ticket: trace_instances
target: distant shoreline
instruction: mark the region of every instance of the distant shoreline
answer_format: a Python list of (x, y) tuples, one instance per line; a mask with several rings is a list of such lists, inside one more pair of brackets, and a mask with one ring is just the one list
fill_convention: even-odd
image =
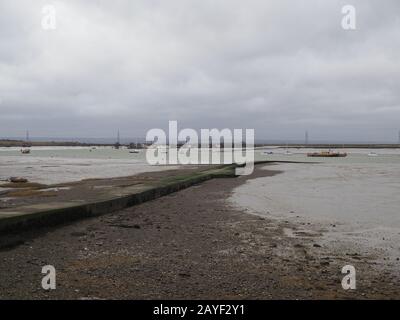
[[(32, 147), (39, 146), (73, 146), (71, 147), (78, 146), (87, 146), (85, 147), (94, 146), (112, 146), (115, 144), (99, 143), (85, 143), (74, 141), (29, 141), (29, 146), (34, 146)], [(0, 147), (25, 147), (27, 143), (26, 141), (20, 140), (4, 139), (0, 139)]]
[[(319, 143), (313, 144), (298, 144), (294, 143), (288, 144), (278, 144), (280, 143), (272, 144), (256, 143), (255, 146), (256, 148), (271, 147), (277, 147), (277, 146), (289, 148), (306, 148), (329, 149), (357, 148), (368, 149), (379, 149), (383, 148), (392, 149), (396, 149), (400, 148), (400, 144), (378, 143), (360, 143), (356, 144), (352, 143), (336, 144)], [(29, 145), (34, 147), (37, 146), (60, 146), (77, 147), (84, 146), (82, 147), (99, 146), (115, 146), (115, 143), (92, 143), (73, 141), (29, 141)], [(0, 139), (0, 147), (22, 147), (26, 146), (27, 142), (23, 140), (5, 139)], [(120, 143), (119, 146), (129, 146), (129, 143)]]
[[(398, 149), (400, 148), (400, 144), (368, 144), (370, 143), (360, 144), (345, 143), (343, 144), (292, 144), (284, 145), (280, 144), (279, 146), (281, 147), (290, 148), (305, 148), (328, 149), (341, 149), (346, 148), (367, 149), (380, 149), (385, 148), (394, 149)], [(263, 144), (257, 145), (256, 143), (256, 147), (267, 147), (278, 146), (275, 144)]]

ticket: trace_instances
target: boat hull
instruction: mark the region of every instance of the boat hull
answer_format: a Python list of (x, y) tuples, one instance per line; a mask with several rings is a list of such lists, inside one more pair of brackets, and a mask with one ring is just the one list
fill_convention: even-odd
[(347, 155), (347, 153), (308, 153), (307, 156), (310, 157), (346, 157)]

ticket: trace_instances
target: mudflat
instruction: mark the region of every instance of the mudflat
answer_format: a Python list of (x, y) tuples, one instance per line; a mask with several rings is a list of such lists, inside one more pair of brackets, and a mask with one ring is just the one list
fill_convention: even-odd
[[(290, 221), (256, 216), (230, 206), (227, 201), (233, 189), (249, 179), (279, 174), (278, 171), (257, 169), (251, 176), (232, 178), (214, 179), (176, 193), (117, 212), (57, 227), (5, 236), (0, 240), (0, 299), (241, 299), (281, 299), (400, 298), (400, 292), (397, 276), (386, 270), (380, 270), (371, 257), (363, 256), (351, 249), (339, 252), (329, 248), (321, 248), (318, 242), (320, 234), (303, 231), (308, 226), (299, 226)], [(357, 268), (357, 290), (343, 291), (341, 268), (347, 264), (355, 264)], [(46, 291), (41, 288), (42, 267), (46, 265), (53, 265), (57, 273), (57, 290)], [(293, 237), (287, 234), (287, 230), (296, 230), (301, 227), (304, 236)]]

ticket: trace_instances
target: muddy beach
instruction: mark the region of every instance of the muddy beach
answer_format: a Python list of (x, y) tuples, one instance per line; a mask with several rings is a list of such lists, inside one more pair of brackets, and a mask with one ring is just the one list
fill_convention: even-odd
[[(120, 211), (54, 228), (20, 234), (1, 239), (0, 256), (0, 299), (211, 299), (373, 299), (378, 298), (391, 299), (400, 297), (399, 283), (396, 275), (378, 265), (375, 257), (361, 254), (350, 247), (340, 251), (321, 245), (320, 238), (324, 231), (317, 225), (308, 224), (300, 225), (284, 219), (280, 220), (257, 216), (232, 206), (227, 201), (233, 189), (255, 178), (280, 174), (277, 170), (263, 170), (258, 166), (251, 176), (235, 178), (214, 179), (176, 193)], [(357, 266), (357, 290), (343, 291), (341, 269), (346, 263)], [(57, 290), (44, 291), (41, 286), (41, 270), (43, 265), (53, 265), (57, 272)]]

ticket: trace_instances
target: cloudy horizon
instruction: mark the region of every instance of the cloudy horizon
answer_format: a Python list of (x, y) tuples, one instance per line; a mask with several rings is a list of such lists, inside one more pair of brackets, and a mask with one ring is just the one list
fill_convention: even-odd
[[(216, 0), (183, 0), (51, 1), (5, 0), (0, 3), (0, 137), (24, 137), (26, 129), (35, 137), (115, 137), (118, 128), (124, 137), (143, 137), (150, 128), (167, 128), (169, 120), (177, 120), (180, 128), (254, 128), (257, 139), (278, 140), (302, 140), (307, 129), (311, 140), (396, 142), (400, 126), (400, 27), (399, 2), (395, 0), (308, 1)], [(349, 3), (356, 8), (357, 30), (344, 30), (341, 25), (342, 7)], [(56, 8), (56, 30), (46, 30), (42, 28), (43, 8), (46, 4)]]

